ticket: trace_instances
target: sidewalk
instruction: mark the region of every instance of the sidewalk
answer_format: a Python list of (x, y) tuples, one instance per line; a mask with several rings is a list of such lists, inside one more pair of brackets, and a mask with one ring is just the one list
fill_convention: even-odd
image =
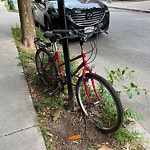
[(139, 11), (143, 12), (150, 13), (150, 0), (142, 1), (137, 1), (139, 2), (135, 1), (115, 1), (111, 0), (113, 1), (110, 3), (106, 2), (108, 1), (103, 1), (103, 3), (104, 3), (110, 8), (124, 9), (126, 10)]
[(19, 18), (18, 13), (9, 13), (4, 7), (4, 2), (0, 2), (0, 150), (46, 150), (43, 138), (38, 128), (36, 119), (36, 115), (30, 94), (27, 84), (24, 76), (22, 67), (17, 65), (20, 61), (18, 58), (18, 52), (12, 38), (11, 27), (16, 25), (17, 22), (19, 22)]

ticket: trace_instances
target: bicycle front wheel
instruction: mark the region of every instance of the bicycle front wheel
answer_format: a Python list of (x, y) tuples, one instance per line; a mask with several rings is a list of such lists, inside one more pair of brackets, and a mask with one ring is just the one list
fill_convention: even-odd
[(57, 76), (58, 78), (58, 68), (55, 60), (53, 60), (53, 58), (52, 54), (49, 53), (46, 49), (42, 48), (41, 48), (37, 50), (35, 57), (36, 67), (39, 75), (44, 84), (48, 90), (49, 93), (51, 94), (57, 89), (58, 85)]
[(116, 91), (114, 89), (110, 84), (110, 83), (100, 76), (96, 74), (91, 73), (87, 73), (84, 79), (82, 76), (78, 79), (76, 87), (76, 94), (78, 103), (80, 107), (84, 114), (85, 115), (89, 118), (89, 121), (93, 123), (102, 133), (107, 133), (105, 134), (114, 133), (122, 125), (123, 119), (123, 110), (121, 102), (118, 96)]

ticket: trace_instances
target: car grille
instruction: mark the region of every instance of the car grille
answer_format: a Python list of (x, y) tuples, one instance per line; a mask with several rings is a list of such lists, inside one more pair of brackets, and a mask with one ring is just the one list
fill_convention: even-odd
[[(71, 16), (73, 20), (77, 25), (82, 26), (86, 26), (93, 25), (99, 22), (103, 19), (104, 15), (104, 12), (100, 12), (99, 10), (93, 10), (91, 11), (84, 11), (79, 13), (77, 12), (73, 13)], [(91, 16), (93, 17), (90, 17)]]

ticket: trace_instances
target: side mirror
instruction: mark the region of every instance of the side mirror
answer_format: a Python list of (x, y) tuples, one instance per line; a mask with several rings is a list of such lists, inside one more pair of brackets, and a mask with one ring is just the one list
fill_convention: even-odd
[(42, 4), (46, 7), (45, 0), (35, 0), (35, 2)]
[(39, 2), (45, 6), (46, 9), (46, 5), (45, 0), (41, 0), (41, 2)]

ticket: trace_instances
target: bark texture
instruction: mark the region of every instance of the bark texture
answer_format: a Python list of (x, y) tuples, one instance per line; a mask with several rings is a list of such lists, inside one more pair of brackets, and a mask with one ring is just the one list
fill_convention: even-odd
[(29, 0), (18, 0), (18, 6), (20, 18), (21, 25), (22, 37), (22, 42), (24, 46), (28, 49), (34, 50), (32, 49), (36, 48), (34, 46), (35, 28), (32, 15), (31, 1)]

